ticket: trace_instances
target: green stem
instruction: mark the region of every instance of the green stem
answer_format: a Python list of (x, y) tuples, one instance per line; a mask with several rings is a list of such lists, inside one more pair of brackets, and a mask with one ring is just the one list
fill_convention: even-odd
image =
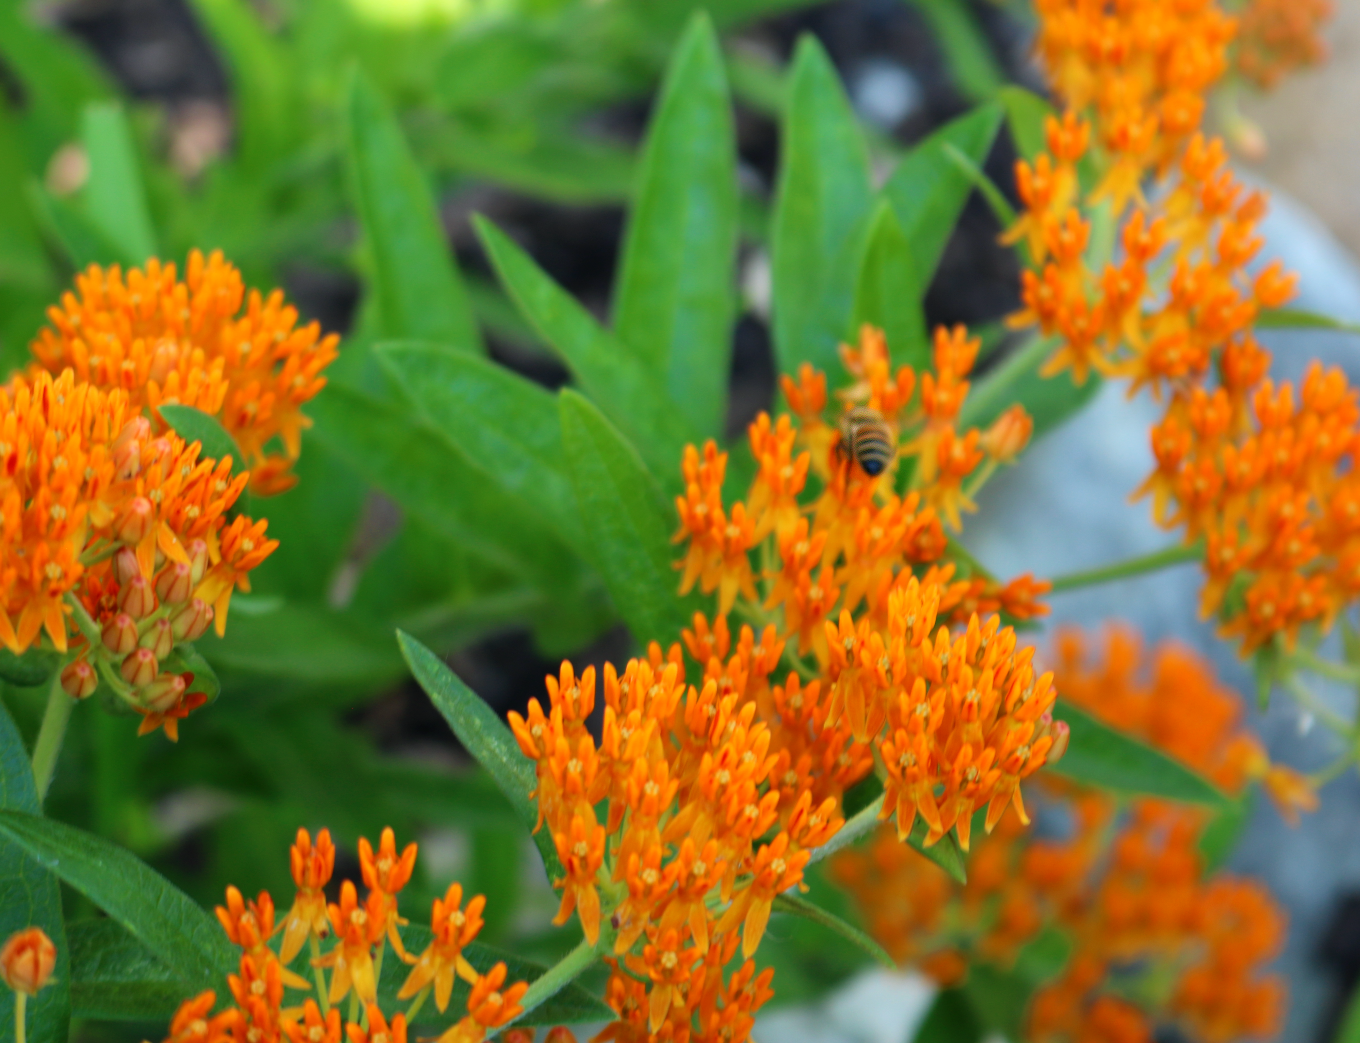
[(553, 996), (587, 969), (598, 959), (601, 952), (608, 951), (612, 946), (614, 932), (608, 929), (606, 921), (601, 924), (600, 936), (594, 946), (584, 937), (579, 944), (556, 964), (532, 982), (520, 1002), (521, 1013), (502, 1027), (502, 1031), (510, 1026)]
[(431, 993), (433, 988), (432, 984), (427, 984), (417, 995), (412, 1002), (406, 1013), (406, 1019), (408, 1024), (412, 1023)]
[(1282, 682), (1293, 697), (1305, 710), (1335, 733), (1347, 739), (1353, 739), (1355, 732), (1354, 727), (1326, 705), (1293, 674), (1283, 676)]
[(812, 850), (810, 855), (809, 864), (821, 861), (848, 846), (875, 828), (879, 823), (879, 815), (884, 803), (884, 795), (880, 796), (848, 820), (843, 827), (824, 844)]
[(84, 606), (73, 592), (68, 592), (65, 597), (66, 604), (72, 609), (72, 617), (80, 631), (90, 643), (92, 649), (102, 649), (101, 631)]
[(997, 470), (997, 461), (993, 458), (988, 458), (981, 467), (971, 477), (963, 489), (964, 496), (969, 500), (973, 500), (981, 489)]
[(1352, 750), (1342, 755), (1318, 772), (1308, 776), (1309, 783), (1315, 791), (1344, 774), (1355, 761), (1355, 752)]
[(983, 426), (1001, 413), (1011, 400), (1010, 392), (1013, 385), (1025, 376), (1038, 370), (1058, 346), (1059, 341), (1035, 333), (1007, 358), (1003, 360), (991, 374), (975, 383), (960, 413), (957, 426), (961, 430)]
[(15, 1043), (26, 1043), (26, 1005), (27, 995), (16, 990), (14, 1003), (15, 1019)]
[(47, 704), (33, 752), (32, 764), (39, 802), (41, 802), (49, 789), (74, 701), (65, 691), (61, 683), (61, 669), (53, 674)]
[(309, 943), (312, 960), (312, 967), (318, 995), (317, 1002), (323, 1016), (327, 1015), (330, 1008), (327, 983), (324, 969), (316, 964), (322, 958), (318, 939), (313, 932), (309, 937)]
[(1057, 593), (1119, 580), (1198, 560), (1203, 552), (1199, 543), (1188, 546), (1176, 546), (1099, 568), (1069, 574), (1052, 579), (1052, 592)]
[(1297, 666), (1311, 673), (1342, 682), (1360, 685), (1360, 666), (1334, 662), (1318, 656), (1310, 650), (1298, 648), (1288, 657)]

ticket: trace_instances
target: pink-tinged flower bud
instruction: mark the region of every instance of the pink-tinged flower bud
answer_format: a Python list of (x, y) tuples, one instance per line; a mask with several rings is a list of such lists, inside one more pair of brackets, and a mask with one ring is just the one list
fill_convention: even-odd
[(140, 452), (141, 443), (151, 436), (151, 426), (149, 420), (140, 416), (132, 419), (125, 425), (113, 444), (113, 461), (117, 478), (124, 480), (134, 477), (139, 471), (141, 466)]
[(177, 674), (162, 674), (145, 687), (140, 694), (142, 705), (154, 712), (163, 713), (173, 707), (182, 697), (187, 687), (185, 676)]
[(162, 570), (157, 578), (155, 591), (162, 604), (178, 605), (188, 600), (192, 593), (194, 584), (190, 565), (171, 561)]
[(144, 577), (136, 575), (121, 588), (118, 597), (118, 605), (120, 609), (135, 620), (140, 620), (151, 614), (156, 608), (154, 592)]
[(136, 497), (127, 506), (118, 522), (115, 533), (117, 539), (122, 542), (134, 545), (138, 544), (150, 533), (155, 522), (154, 507), (146, 497)]
[(137, 648), (123, 660), (120, 670), (122, 678), (130, 685), (136, 688), (142, 688), (156, 679), (159, 667), (157, 658), (151, 650), (144, 648)]
[(61, 683), (63, 688), (70, 697), (77, 700), (86, 698), (94, 693), (98, 685), (98, 679), (95, 670), (87, 660), (81, 659), (66, 665), (61, 674)]
[(188, 545), (186, 549), (190, 562), (192, 584), (196, 586), (201, 581), (209, 563), (207, 543), (201, 539), (194, 539)]
[(571, 1030), (565, 1026), (556, 1026), (550, 1030), (545, 1038), (544, 1043), (577, 1043), (577, 1038)]
[(113, 563), (115, 575), (120, 585), (128, 583), (133, 577), (141, 575), (140, 565), (135, 552), (130, 548), (124, 547), (114, 556)]
[(135, 620), (126, 613), (118, 613), (104, 626), (101, 636), (104, 646), (116, 655), (126, 655), (138, 645), (138, 632)]
[(31, 927), (13, 933), (0, 949), (0, 978), (14, 991), (32, 997), (48, 983), (55, 965), (57, 951), (50, 939), (40, 928)]
[(193, 641), (202, 635), (210, 625), (214, 615), (212, 607), (199, 598), (193, 598), (171, 618), (173, 632), (177, 641)]
[(169, 619), (162, 618), (153, 623), (141, 637), (140, 644), (142, 648), (149, 649), (158, 660), (162, 659), (171, 652), (175, 644), (175, 638)]
[(1066, 722), (1058, 721), (1052, 727), (1053, 743), (1046, 756), (1045, 763), (1051, 766), (1060, 760), (1067, 750), (1070, 738), (1070, 727)]

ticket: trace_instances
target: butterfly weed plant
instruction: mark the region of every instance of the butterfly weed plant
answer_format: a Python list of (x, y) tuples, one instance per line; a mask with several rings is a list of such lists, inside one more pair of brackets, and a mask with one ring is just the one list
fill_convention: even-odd
[[(1356, 726), (1313, 694), (1315, 678), (1360, 683), (1352, 616), (1360, 585), (1360, 399), (1340, 372), (1313, 365), (1298, 385), (1274, 381), (1258, 327), (1339, 325), (1288, 309), (1295, 277), (1261, 255), (1266, 192), (1242, 187), (1208, 112), (1215, 97), (1234, 147), (1252, 144), (1230, 92), (1318, 58), (1316, 4), (1297, 18), (1262, 0), (1235, 14), (1208, 0), (1035, 0), (1035, 46), (1052, 98), (1003, 85), (954, 32), (943, 44), (979, 104), (900, 155), (863, 131), (820, 44), (805, 37), (776, 80), (782, 154), (769, 214), (753, 222), (738, 182), (729, 76), (751, 92), (754, 73), (718, 34), (771, 5), (720, 3), (711, 17), (660, 4), (656, 32), (674, 45), (639, 153), (627, 161), (629, 209), (609, 323), (601, 322), (491, 220), (474, 220), (496, 287), (471, 285), (448, 251), (422, 160), (422, 124), (393, 114), (394, 85), (351, 70), (326, 133), (343, 169), (342, 205), (359, 219), (365, 299), (359, 330), (343, 343), (250, 276), (268, 267), (251, 247), (245, 275), (216, 245), (240, 238), (206, 230), (177, 263), (154, 256), (165, 189), (144, 178), (136, 128), (116, 105), (87, 109), (82, 134), (92, 180), (75, 203), (34, 186), (29, 228), (82, 263), (70, 286), (31, 309), (43, 278), (8, 300), (4, 326), (30, 346), (0, 389), (0, 936), (1, 1016), (24, 1043), (95, 1031), (187, 1043), (459, 1043), (593, 1040), (745, 1043), (767, 1003), (804, 998), (866, 963), (914, 967), (942, 987), (916, 1039), (1140, 1043), (1169, 1028), (1198, 1043), (1274, 1037), (1285, 1015), (1286, 985), (1268, 969), (1286, 931), (1283, 911), (1263, 886), (1220, 870), (1259, 788), (1292, 820), (1316, 807), (1319, 788), (1356, 765)], [(1065, 576), (996, 576), (959, 542), (986, 483), (1112, 380), (1161, 404), (1148, 438), (1156, 466), (1134, 494), (1172, 534), (1164, 551)], [(1339, 759), (1312, 777), (1273, 761), (1207, 663), (1175, 644), (1147, 650), (1132, 632), (1039, 634), (1053, 596), (1187, 562), (1203, 570), (1200, 610), (1254, 668), (1261, 701), (1280, 691), (1343, 740)], [(963, 326), (927, 328), (922, 299), (972, 192), (989, 201), (1022, 272), (1008, 353), (980, 367), (980, 338)], [(621, 622), (634, 654), (610, 663), (569, 659), (502, 719), (448, 666), (448, 654), (498, 627), (528, 627), (542, 649), (575, 650)], [(267, 88), (297, 74), (242, 6), (207, 0), (195, 5), (233, 58), (243, 109), (238, 151), (196, 206), (266, 157), (291, 117)], [(769, 252), (778, 402), (730, 444), (722, 440), (741, 240)], [(458, 775), (379, 753), (340, 719), (412, 676), (475, 764)], [(554, 353), (571, 381), (552, 393), (488, 357), (480, 328), (493, 313)], [(524, 17), (490, 32), (508, 69), (524, 46), (629, 10), (613, 3)], [(188, 870), (152, 798), (230, 793), (196, 822), (207, 869)], [(1014, 208), (982, 169), (1001, 133), (1015, 144)], [(401, 510), (400, 532), (372, 549), (373, 489)], [(240, 211), (249, 228), (293, 205), (276, 182)], [(469, 871), (450, 881), (440, 841), (453, 828), (472, 841)], [(554, 916), (519, 867), (530, 846), (554, 893)], [(925, 3), (934, 24), (969, 25), (966, 6)], [(557, 175), (532, 157), (513, 169), (540, 188)], [(1072, 824), (1064, 836), (1033, 829), (1034, 809)]]

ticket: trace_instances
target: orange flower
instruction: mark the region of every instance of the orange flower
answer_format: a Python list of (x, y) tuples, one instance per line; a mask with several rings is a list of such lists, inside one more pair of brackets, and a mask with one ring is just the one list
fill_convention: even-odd
[(561, 903), (553, 922), (558, 925), (564, 924), (574, 910), (578, 909), (584, 934), (592, 946), (598, 938), (600, 914), (600, 900), (595, 884), (597, 874), (603, 864), (605, 840), (605, 829), (578, 814), (573, 817), (569, 833), (555, 836), (558, 854), (567, 875), (555, 884), (564, 888)]
[(399, 858), (396, 852), (394, 831), (387, 826), (381, 833), (379, 850), (376, 856), (367, 838), (360, 837), (358, 847), (361, 870), (364, 882), (372, 894), (380, 894), (385, 908), (383, 919), (388, 939), (400, 957), (407, 958), (397, 927), (408, 922), (398, 916), (396, 896), (410, 879), (417, 853), (416, 843), (407, 844)]
[(13, 933), (0, 948), (0, 978), (9, 988), (22, 995), (33, 996), (48, 983), (55, 965), (57, 952), (53, 943), (40, 928), (31, 927)]
[(407, 1043), (407, 1026), (405, 1013), (398, 1013), (389, 1023), (378, 1006), (371, 1002), (366, 1008), (368, 1024), (366, 1029), (357, 1024), (350, 1023), (346, 1029), (350, 1043)]
[(216, 993), (210, 989), (182, 1002), (172, 1019), (165, 1043), (233, 1043), (237, 1037), (235, 1031), (240, 1019), (240, 1012), (235, 1009), (228, 1009), (214, 1016), (209, 1016), (216, 1003)]
[(333, 1006), (347, 995), (352, 987), (364, 1003), (375, 1004), (377, 985), (374, 970), (372, 947), (383, 940), (386, 930), (387, 903), (381, 892), (372, 892), (363, 906), (358, 903), (356, 887), (348, 880), (341, 884), (339, 904), (328, 904), (328, 916), (339, 943), (331, 952), (313, 962), (314, 966), (333, 969), (328, 1000)]
[(485, 1039), (487, 1030), (497, 1028), (518, 1016), (523, 1011), (518, 1005), (528, 988), (527, 982), (518, 982), (502, 990), (508, 969), (504, 963), (497, 963), (487, 974), (478, 978), (473, 984), (468, 1001), (468, 1015), (440, 1036), (437, 1043), (480, 1043)]
[(342, 1037), (340, 1015), (338, 1010), (332, 1008), (323, 1016), (315, 1001), (309, 998), (305, 1002), (303, 1010), (303, 1019), (301, 1023), (285, 1014), (282, 1021), (282, 1027), (290, 1043), (341, 1043)]
[(478, 974), (462, 954), (463, 948), (476, 938), (483, 924), (482, 914), (485, 904), (485, 897), (480, 895), (471, 898), (466, 910), (461, 910), (462, 886), (456, 882), (450, 884), (443, 899), (435, 898), (432, 909), (431, 926), (434, 936), (430, 945), (419, 957), (398, 994), (398, 999), (408, 999), (433, 983), (436, 1006), (441, 1013), (447, 1009), (456, 975), (471, 983), (477, 980)]
[(318, 833), (314, 847), (310, 834), (304, 829), (299, 829), (295, 842), (290, 849), (290, 869), (298, 891), (293, 905), (286, 917), (279, 957), (284, 964), (290, 964), (309, 937), (321, 940), (329, 936), (330, 928), (324, 889), (333, 872), (335, 853), (329, 830), (323, 829)]

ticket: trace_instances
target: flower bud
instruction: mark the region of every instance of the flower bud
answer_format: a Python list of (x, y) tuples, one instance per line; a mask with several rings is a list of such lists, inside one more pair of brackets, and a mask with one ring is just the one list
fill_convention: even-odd
[(1004, 412), (983, 434), (979, 445), (988, 456), (1000, 463), (1012, 463), (1029, 441), (1033, 431), (1033, 421), (1022, 405), (1015, 405)]
[(99, 684), (95, 670), (87, 660), (81, 659), (67, 665), (63, 670), (60, 679), (63, 688), (72, 699), (83, 699), (93, 694)]
[(135, 688), (141, 688), (151, 683), (156, 678), (159, 667), (157, 658), (151, 650), (144, 648), (138, 648), (126, 657), (121, 664), (120, 672), (123, 679)]
[(118, 655), (125, 655), (134, 649), (138, 642), (138, 633), (136, 623), (131, 616), (125, 613), (118, 613), (104, 627), (101, 636), (104, 646), (110, 651)]
[(172, 630), (177, 641), (194, 641), (205, 632), (213, 619), (214, 613), (212, 607), (199, 598), (194, 598), (171, 617)]
[(577, 1040), (573, 1032), (565, 1026), (556, 1026), (549, 1031), (545, 1039), (544, 1043), (577, 1043)]
[(117, 478), (124, 480), (133, 477), (137, 474), (141, 467), (140, 452), (141, 443), (151, 435), (151, 423), (144, 417), (138, 416), (129, 421), (123, 428), (113, 443), (113, 461)]
[(157, 659), (162, 659), (171, 652), (175, 644), (175, 638), (171, 624), (168, 619), (162, 618), (154, 622), (141, 637), (140, 644), (142, 648), (150, 650)]
[(171, 561), (162, 570), (157, 578), (155, 589), (157, 596), (162, 604), (178, 605), (188, 600), (192, 593), (194, 583), (190, 565)]
[(115, 575), (120, 585), (127, 584), (133, 577), (141, 575), (141, 569), (135, 552), (130, 548), (124, 547), (114, 556), (113, 563)]
[(517, 1028), (513, 1028), (499, 1035), (498, 1040), (502, 1043), (533, 1043), (534, 1038), (534, 1033), (529, 1030)]
[(49, 938), (40, 928), (30, 927), (12, 934), (0, 950), (0, 978), (15, 992), (33, 996), (48, 983), (56, 962), (56, 948)]
[(172, 708), (182, 698), (187, 687), (185, 675), (173, 674), (163, 674), (151, 682), (141, 693), (141, 703), (152, 712), (163, 713)]
[(144, 497), (136, 497), (128, 504), (118, 522), (115, 531), (116, 539), (127, 544), (137, 545), (151, 532), (155, 519), (155, 512), (150, 500)]
[(186, 548), (187, 554), (190, 560), (191, 576), (191, 582), (195, 587), (201, 581), (208, 565), (208, 545), (201, 539), (193, 539)]
[(1052, 729), (1053, 743), (1046, 756), (1045, 763), (1050, 766), (1060, 760), (1067, 750), (1070, 737), (1070, 727), (1066, 722), (1058, 721), (1053, 724)]
[(118, 595), (118, 605), (120, 609), (135, 620), (143, 619), (155, 610), (155, 596), (149, 583), (139, 574), (123, 586)]

